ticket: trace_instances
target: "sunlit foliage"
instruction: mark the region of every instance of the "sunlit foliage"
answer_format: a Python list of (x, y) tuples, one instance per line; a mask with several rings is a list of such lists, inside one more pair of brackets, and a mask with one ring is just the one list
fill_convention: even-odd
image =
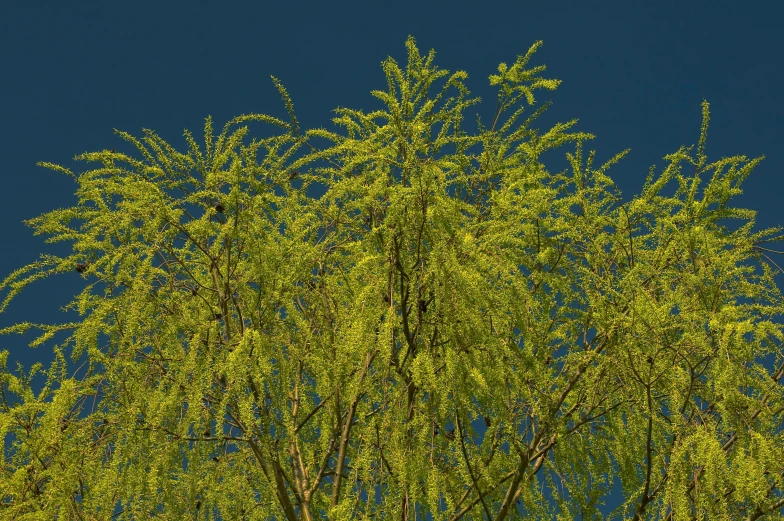
[[(316, 128), (302, 133), (285, 87), (273, 77), (289, 114), (289, 122), (257, 114), (235, 117), (215, 139), (207, 117), (202, 148), (186, 130), (188, 152), (179, 152), (148, 129), (142, 139), (117, 131), (141, 156), (106, 150), (76, 157), (102, 166), (77, 175), (59, 165), (40, 163), (77, 179), (79, 204), (26, 221), (49, 242), (72, 241), (73, 253), (64, 258), (48, 255), (6, 277), (1, 312), (27, 284), (50, 275), (78, 271), (86, 286), (71, 304), (82, 320), (60, 325), (22, 323), (0, 331), (5, 334), (41, 329), (37, 346), (68, 330), (38, 397), (29, 384), (40, 365), (14, 376), (5, 367), (9, 351), (0, 352), (3, 399), (0, 433), (14, 435), (0, 478), (0, 519), (110, 519), (120, 503), (119, 519), (330, 520), (594, 519), (614, 483), (619, 480), (627, 502), (613, 513), (613, 519), (747, 519), (782, 517), (784, 334), (776, 318), (784, 309), (774, 276), (780, 270), (761, 244), (781, 240), (779, 228), (751, 234), (755, 212), (730, 206), (730, 199), (761, 158), (729, 157), (709, 164), (705, 152), (709, 105), (705, 102), (697, 152), (685, 147), (665, 157), (668, 164), (657, 177), (652, 167), (641, 193), (626, 204), (606, 172), (628, 149), (596, 169), (581, 147), (593, 135), (567, 132), (574, 120), (541, 134), (528, 126), (548, 105), (517, 122), (539, 89), (555, 90), (560, 81), (539, 77), (545, 66), (525, 68), (541, 42), (489, 80), (500, 89), (494, 120), (473, 137), (460, 129), (463, 110), (480, 101), (468, 98), (463, 70), (450, 74), (433, 66), (434, 52), (423, 58), (409, 37), (406, 71), (390, 58), (383, 63), (389, 90), (372, 92), (387, 108), (370, 113), (340, 108), (334, 122), (346, 128), (346, 136)], [(570, 172), (550, 173), (538, 158), (543, 152), (574, 142)], [(86, 352), (90, 362), (85, 378), (67, 377), (66, 352), (75, 361)], [(252, 120), (282, 129), (275, 137), (246, 141)], [(718, 221), (729, 217), (744, 223), (732, 233)], [(431, 83), (448, 76), (439, 93), (431, 98)], [(319, 199), (307, 195), (310, 185), (327, 189)], [(673, 197), (660, 195), (672, 180), (678, 183)]]

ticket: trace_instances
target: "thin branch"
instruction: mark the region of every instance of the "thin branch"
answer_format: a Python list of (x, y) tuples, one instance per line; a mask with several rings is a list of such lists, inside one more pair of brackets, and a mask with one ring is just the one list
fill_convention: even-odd
[(475, 477), (469, 461), (464, 441), (464, 437), (461, 425), (459, 414), (456, 414), (456, 419), (462, 452), (465, 461), (474, 486), (481, 500), (488, 521), (491, 521), (492, 519), (489, 509), (485, 501), (484, 496)]
[(294, 431), (295, 436), (299, 432), (313, 415), (333, 397), (330, 395), (322, 400), (299, 424)]

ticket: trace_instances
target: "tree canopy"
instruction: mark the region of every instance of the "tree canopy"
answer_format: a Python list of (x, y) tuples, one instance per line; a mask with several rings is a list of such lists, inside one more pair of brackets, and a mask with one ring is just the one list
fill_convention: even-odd
[[(597, 169), (581, 149), (592, 134), (568, 131), (575, 119), (540, 133), (529, 126), (548, 104), (517, 123), (539, 89), (554, 90), (561, 81), (539, 77), (545, 66), (525, 68), (541, 42), (488, 78), (499, 90), (494, 120), (474, 136), (460, 129), (463, 110), (476, 103), (463, 83), (467, 73), (438, 70), (409, 37), (406, 70), (389, 57), (383, 64), (389, 90), (372, 92), (387, 108), (372, 112), (336, 109), (347, 136), (317, 128), (302, 133), (289, 95), (274, 76), (290, 120), (257, 114), (235, 117), (215, 140), (208, 116), (201, 148), (187, 130), (188, 151), (179, 152), (149, 129), (141, 139), (116, 130), (142, 157), (106, 150), (75, 157), (101, 166), (78, 174), (56, 164), (38, 163), (76, 178), (79, 204), (25, 221), (49, 242), (72, 241), (74, 251), (66, 257), (47, 255), (6, 277), (1, 312), (29, 282), (76, 269), (86, 284), (68, 308), (79, 310), (80, 321), (53, 325), (24, 322), (0, 330), (2, 334), (43, 331), (31, 346), (41, 345), (63, 330), (71, 333), (55, 350), (45, 387), (36, 397), (29, 383), (41, 364), (15, 376), (6, 369), (8, 350), (0, 352), (3, 399), (0, 434), (14, 433), (13, 447), (3, 447), (0, 514), (3, 519), (92, 519), (363, 520), (595, 519), (614, 482), (620, 480), (626, 502), (611, 515), (616, 519), (781, 519), (784, 502), (783, 325), (775, 320), (784, 308), (767, 242), (784, 240), (779, 227), (752, 234), (756, 212), (728, 204), (760, 159), (733, 156), (709, 163), (704, 153), (710, 108), (704, 101), (698, 147), (681, 147), (658, 176), (652, 166), (641, 193), (626, 204), (606, 171), (629, 151), (622, 151)], [(538, 158), (543, 152), (574, 142), (570, 172), (550, 173)], [(66, 350), (74, 361), (87, 352), (90, 364), (83, 378), (67, 377)], [(251, 120), (272, 124), (280, 134), (246, 141)], [(435, 98), (428, 93), (434, 81), (449, 76)], [(719, 222), (728, 218), (744, 221), (734, 232)], [(671, 198), (660, 194), (674, 179), (678, 188)], [(321, 185), (325, 195), (309, 198), (307, 188)], [(313, 139), (327, 139), (331, 146), (318, 148)]]

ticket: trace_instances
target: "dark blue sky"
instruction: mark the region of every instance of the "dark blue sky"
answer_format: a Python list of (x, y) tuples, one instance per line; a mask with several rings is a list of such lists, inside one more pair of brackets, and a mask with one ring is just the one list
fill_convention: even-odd
[[(780, 199), (784, 183), (784, 102), (781, 97), (783, 36), (779, 1), (613, 1), (597, 2), (339, 2), (69, 2), (7, 2), (0, 9), (0, 152), (4, 159), (0, 172), (3, 202), (0, 213), (6, 234), (0, 256), (0, 278), (37, 258), (40, 252), (67, 255), (70, 244), (47, 245), (21, 221), (76, 202), (74, 180), (34, 164), (39, 161), (58, 163), (81, 171), (89, 165), (71, 160), (77, 153), (112, 148), (127, 149), (113, 127), (139, 137), (144, 126), (184, 151), (183, 128), (191, 130), (200, 144), (205, 116), (211, 115), (218, 132), (229, 118), (244, 113), (266, 113), (287, 120), (285, 108), (269, 76), (277, 76), (289, 91), (302, 128), (322, 127), (344, 133), (330, 121), (339, 106), (371, 111), (382, 107), (369, 91), (387, 88), (380, 62), (390, 55), (404, 68), (406, 64), (405, 39), (413, 34), (421, 54), (436, 50), (435, 64), (441, 69), (467, 71), (469, 91), (484, 101), (466, 110), (464, 128), (473, 132), (477, 113), (488, 126), (495, 109), (495, 90), (487, 80), (501, 61), (510, 65), (537, 40), (545, 41), (528, 65), (548, 65), (542, 76), (564, 80), (556, 92), (537, 91), (537, 105), (552, 99), (554, 105), (533, 124), (544, 132), (557, 122), (580, 119), (572, 131), (586, 131), (598, 136), (584, 147), (597, 150), (596, 166), (628, 147), (632, 151), (608, 172), (628, 200), (640, 191), (651, 164), (664, 167), (663, 156), (698, 141), (703, 98), (710, 103), (711, 118), (707, 141), (708, 161), (738, 154), (767, 157), (746, 181), (736, 204), (759, 211), (754, 231), (784, 223)], [(0, 328), (22, 321), (57, 323), (76, 319), (77, 314), (58, 311), (82, 289), (84, 280), (75, 272), (36, 283), (20, 295), (0, 318)], [(8, 367), (15, 372), (17, 359), (27, 370), (34, 361), (52, 362), (51, 343), (33, 350), (26, 345), (35, 335), (0, 337), (0, 349), (10, 350)], [(565, 169), (567, 146), (543, 157), (551, 173)], [(44, 378), (36, 378), (33, 389), (40, 390)], [(674, 193), (674, 183), (664, 193)]]

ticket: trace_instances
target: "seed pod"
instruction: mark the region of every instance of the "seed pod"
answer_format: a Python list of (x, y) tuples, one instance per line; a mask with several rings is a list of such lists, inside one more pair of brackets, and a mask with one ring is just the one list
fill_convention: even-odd
[(223, 205), (221, 203), (217, 203), (215, 206), (215, 210), (219, 213), (223, 213), (225, 209)]

